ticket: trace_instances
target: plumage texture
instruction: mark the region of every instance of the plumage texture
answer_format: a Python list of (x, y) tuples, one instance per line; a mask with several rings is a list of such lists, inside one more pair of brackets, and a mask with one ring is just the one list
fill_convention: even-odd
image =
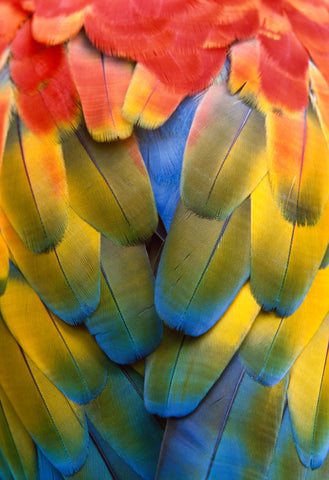
[(329, 260), (329, 8), (327, 0), (126, 0), (0, 0), (0, 480), (154, 480), (266, 479), (329, 480), (328, 368)]
[(225, 84), (213, 85), (207, 92), (200, 105), (194, 119), (185, 151), (182, 175), (182, 199), (189, 208), (203, 217), (225, 219), (242, 203), (260, 181), (267, 171), (265, 148), (265, 129), (263, 115), (246, 105), (235, 96), (231, 96), (227, 91)]
[(106, 354), (114, 361), (121, 364), (132, 363), (136, 360), (144, 357), (155, 349), (161, 340), (162, 330), (162, 325), (154, 306), (154, 279), (145, 248), (141, 245), (129, 247), (118, 246), (103, 236), (101, 246), (101, 295), (98, 307), (94, 313), (85, 321), (86, 325)]
[(84, 129), (77, 131), (65, 140), (63, 147), (71, 205), (76, 212), (96, 229), (120, 244), (133, 244), (146, 239), (151, 236), (156, 227), (157, 219), (153, 195), (149, 179), (134, 137), (121, 141), (110, 143), (95, 143)]
[[(18, 117), (14, 118), (8, 133), (5, 153), (2, 163), (0, 180), (1, 188), (1, 206), (7, 217), (26, 246), (34, 253), (40, 253), (55, 247), (62, 239), (65, 233), (68, 221), (68, 191), (64, 163), (61, 148), (53, 136), (45, 136), (41, 138), (26, 129)], [(17, 189), (16, 196), (12, 195), (13, 188)]]
[[(183, 205), (178, 206), (162, 255), (156, 283), (155, 300), (160, 315), (169, 326), (181, 330), (190, 335), (199, 335), (210, 329), (224, 312), (248, 277), (250, 266), (250, 205), (247, 199), (233, 214), (223, 221), (214, 221), (199, 217)], [(207, 309), (207, 315), (202, 315), (201, 306), (202, 310)], [(234, 237), (234, 249), (232, 241)]]
[(250, 287), (247, 283), (241, 289), (231, 306), (221, 318), (219, 322), (199, 338), (191, 337), (167, 328), (164, 333), (164, 337), (161, 344), (156, 351), (149, 355), (146, 361), (145, 380), (145, 403), (149, 411), (166, 417), (186, 415), (195, 409), (201, 400), (219, 377), (244, 339), (260, 309), (250, 291)]

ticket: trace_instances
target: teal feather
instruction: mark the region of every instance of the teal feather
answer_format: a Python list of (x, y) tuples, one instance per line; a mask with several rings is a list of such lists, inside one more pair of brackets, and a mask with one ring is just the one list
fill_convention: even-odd
[(230, 365), (196, 410), (188, 416), (178, 420), (170, 419), (167, 426), (159, 462), (157, 480), (182, 480), (188, 478), (192, 480), (217, 480), (264, 479), (272, 457), (280, 425), (286, 392), (287, 384), (285, 380), (273, 388), (265, 387), (258, 384), (249, 377), (236, 358)]

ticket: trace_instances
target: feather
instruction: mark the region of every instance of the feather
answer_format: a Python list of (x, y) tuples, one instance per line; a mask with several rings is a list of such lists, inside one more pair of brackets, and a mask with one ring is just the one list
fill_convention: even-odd
[(2, 235), (0, 233), (0, 295), (2, 295), (5, 291), (7, 283), (9, 272), (9, 253), (7, 245)]
[[(104, 355), (90, 336), (85, 328), (72, 327), (63, 322), (48, 310), (15, 267), (11, 266), (10, 276), (5, 294), (0, 299), (1, 314), (7, 326), (23, 350), (34, 362), (43, 373), (69, 398), (78, 403), (85, 403), (99, 395), (104, 387), (107, 377), (107, 370)], [(52, 344), (52, 355), (49, 355), (49, 344)], [(15, 298), (20, 298), (21, 302), (16, 302)]]
[(87, 327), (109, 358), (118, 363), (131, 363), (140, 358), (145, 356), (155, 349), (160, 342), (162, 333), (162, 324), (156, 313), (154, 303), (154, 281), (148, 258), (143, 245), (124, 247), (118, 246), (103, 236), (101, 246), (101, 294), (99, 306), (92, 316), (85, 321)]
[[(26, 38), (21, 40), (19, 34), (12, 44), (12, 48), (13, 56), (10, 61), (10, 70), (11, 78), (17, 89), (25, 93), (30, 94), (34, 92), (44, 85), (48, 83), (53, 76), (60, 68), (65, 60), (65, 54), (64, 50), (61, 46), (57, 46), (49, 48), (39, 44), (35, 44), (33, 55), (28, 55), (29, 52), (22, 51), (20, 47), (21, 43), (30, 41)], [(27, 28), (30, 24), (28, 21), (21, 30), (21, 34), (31, 35), (30, 29)]]
[(88, 441), (87, 430), (82, 418), (76, 412), (66, 398), (41, 372), (30, 359), (25, 356), (1, 319), (0, 326), (1, 333), (0, 338), (1, 350), (4, 354), (6, 360), (0, 363), (0, 385), (20, 418), (25, 427), (46, 456), (61, 472), (69, 475), (80, 469), (87, 455), (87, 445)]
[(123, 461), (101, 438), (97, 431), (90, 425), (90, 441), (88, 455), (86, 461), (80, 470), (74, 474), (69, 476), (62, 476), (44, 456), (39, 449), (38, 452), (40, 479), (45, 480), (94, 480), (98, 479), (107, 480), (144, 480), (126, 464)]
[(84, 16), (84, 27), (89, 38), (100, 50), (105, 52), (109, 55), (115, 54), (118, 56), (135, 59), (139, 52), (144, 55), (148, 53), (152, 54), (156, 51), (163, 51), (168, 47), (172, 39), (172, 32), (168, 29), (164, 28), (168, 19), (160, 18), (151, 18), (141, 14), (135, 7), (134, 2), (128, 1), (123, 10), (121, 0), (95, 0), (86, 8)]
[(267, 102), (275, 109), (283, 109), (289, 112), (297, 112), (308, 107), (308, 67), (309, 59), (307, 53), (293, 32), (277, 32), (274, 36), (271, 29), (262, 29), (257, 38), (260, 46), (259, 51), (259, 69), (261, 90)]
[(286, 407), (285, 409), (276, 447), (268, 474), (268, 480), (283, 480), (287, 478), (294, 478), (294, 480), (304, 480), (313, 478), (310, 471), (308, 476), (306, 473), (306, 469), (300, 461), (296, 449), (291, 428), (291, 420), (289, 415), (289, 411)]
[[(210, 17), (212, 20), (210, 27), (210, 31), (207, 32), (207, 37), (205, 43), (205, 47), (222, 47), (233, 44), (238, 39), (251, 38), (256, 35), (259, 27), (259, 13), (257, 9), (258, 6), (257, 1), (249, 1), (247, 2), (235, 2), (235, 6), (231, 3), (225, 6), (221, 2), (220, 9), (220, 15), (218, 11), (214, 21), (212, 16), (208, 14), (208, 22)], [(210, 4), (214, 4), (216, 2), (209, 2)]]
[(93, 426), (89, 423), (89, 429), (90, 435), (92, 439), (103, 458), (106, 458), (106, 462), (114, 480), (143, 480), (143, 478), (134, 471), (109, 445), (108, 443), (103, 440), (101, 436)]
[(43, 44), (36, 42), (33, 38), (31, 28), (31, 20), (28, 20), (18, 32), (10, 47), (13, 55), (10, 62), (11, 75), (18, 89), (15, 96), (19, 114), (27, 126), (37, 134), (48, 134), (53, 132), (57, 127), (66, 130), (77, 124), (79, 113), (77, 106), (77, 95), (63, 46), (48, 47)]
[(285, 408), (285, 410), (279, 435), (276, 447), (268, 474), (267, 480), (284, 480), (287, 478), (292, 478), (295, 480), (322, 480), (328, 478), (329, 472), (329, 456), (320, 467), (314, 470), (309, 467), (305, 467), (300, 460), (297, 452), (292, 430), (291, 425), (291, 420), (288, 408)]
[(318, 329), (329, 311), (329, 268), (318, 272), (303, 303), (294, 314), (287, 318), (278, 317), (274, 313), (262, 312), (258, 315), (241, 348), (239, 353), (250, 375), (260, 382), (266, 385), (273, 385), (280, 381), (287, 373), (294, 362), (311, 339)]
[(328, 243), (329, 229), (329, 210), (328, 205), (319, 221), (315, 226), (299, 226), (295, 223), (291, 223), (283, 218), (272, 195), (267, 175), (259, 186), (255, 189), (252, 195), (251, 259), (251, 289), (258, 302), (267, 310), (275, 310), (279, 316), (289, 316), (300, 306), (319, 268)]
[(66, 167), (71, 205), (78, 214), (106, 236), (121, 244), (130, 244), (137, 243), (151, 236), (157, 225), (157, 214), (150, 182), (136, 142), (133, 137), (127, 140), (101, 144), (97, 143), (91, 139), (86, 131), (82, 129), (66, 139), (63, 144), (63, 148)]
[(146, 360), (145, 383), (144, 393), (146, 408), (152, 413), (167, 417), (187, 415), (194, 410), (215, 382), (220, 376), (244, 339), (253, 322), (260, 308), (251, 294), (249, 285), (245, 284), (237, 295), (231, 306), (211, 329), (200, 337), (190, 337), (169, 329), (165, 328), (163, 342)]
[(46, 254), (38, 255), (31, 252), (19, 238), (3, 213), (0, 218), (1, 229), (15, 263), (45, 304), (59, 317), (72, 324), (80, 322), (97, 308), (100, 294), (100, 235), (73, 212), (70, 207), (68, 226), (65, 237), (58, 247)]
[(327, 406), (329, 399), (329, 371), (327, 364), (329, 345), (329, 315), (328, 315), (315, 335), (296, 361), (291, 369), (288, 393), (288, 403), (294, 437), (299, 455), (301, 460), (306, 467), (317, 468), (321, 466), (326, 458), (329, 450), (329, 419)]
[(38, 454), (38, 462), (39, 478), (43, 480), (64, 480), (64, 478), (62, 474), (53, 466), (43, 454), (41, 450), (39, 449), (37, 450)]
[(151, 3), (147, 0), (135, 0), (134, 3), (136, 10), (142, 15), (153, 17), (158, 17), (162, 18), (171, 17), (173, 13), (180, 14), (188, 10), (192, 7), (196, 7), (198, 3), (194, 0), (161, 0), (155, 4)]
[(13, 93), (9, 75), (9, 70), (5, 66), (0, 72), (0, 168), (1, 170), (3, 154), (10, 123), (10, 117), (11, 109), (13, 101)]
[(83, 15), (84, 9), (90, 2), (90, 0), (76, 0), (73, 2), (57, 2), (57, 0), (49, 1), (46, 3), (41, 0), (35, 0), (35, 10), (32, 22), (32, 30), (34, 38), (40, 42), (48, 44), (58, 44), (64, 42), (77, 33), (83, 25)]
[(131, 122), (145, 128), (152, 129), (157, 128), (164, 124), (177, 107), (184, 97), (181, 93), (176, 93), (160, 80), (151, 72), (140, 64), (137, 64), (134, 70), (133, 76), (129, 86), (123, 107), (123, 115)]
[(325, 79), (316, 66), (311, 63), (309, 72), (310, 74), (311, 89), (311, 93), (310, 98), (314, 109), (320, 122), (323, 133), (328, 143), (329, 141), (329, 86)]
[(23, 480), (38, 480), (37, 462), (35, 446), (30, 436), (24, 427), (8, 399), (0, 387), (0, 397), (1, 401), (0, 410), (0, 453), (6, 460), (14, 478), (19, 478)]
[(179, 48), (177, 50), (173, 49), (161, 54), (146, 59), (138, 58), (139, 62), (148, 69), (161, 81), (172, 88), (176, 92), (185, 95), (191, 94), (199, 92), (209, 85), (220, 72), (224, 64), (226, 56), (226, 48), (197, 48), (191, 52), (187, 53)]
[(72, 476), (68, 477), (63, 477), (67, 480), (89, 480), (93, 478), (97, 479), (108, 480), (116, 480), (116, 478), (108, 467), (107, 463), (98, 450), (94, 443), (95, 442), (90, 441), (90, 444), (88, 454), (86, 461), (80, 470)]
[(22, 2), (14, 2), (10, 0), (2, 0), (0, 4), (0, 55), (13, 39), (18, 29), (28, 16), (29, 12), (23, 7)]
[(0, 455), (0, 473), (5, 480), (15, 480), (13, 476), (12, 475), (7, 462), (5, 458)]
[[(64, 236), (68, 220), (68, 193), (64, 163), (60, 146), (52, 136), (40, 137), (26, 129), (17, 115), (13, 120), (8, 135), (0, 176), (1, 193), (0, 197), (1, 207), (21, 239), (32, 252), (37, 253), (44, 252), (57, 245)], [(14, 189), (16, 194), (12, 194)]]
[(112, 475), (111, 466), (110, 469), (106, 461), (98, 450), (96, 446), (92, 440), (90, 443), (88, 454), (86, 461), (81, 469), (76, 473), (72, 476), (68, 477), (64, 477), (68, 480), (89, 480), (92, 478), (97, 478), (107, 480), (116, 480), (115, 475)]
[(114, 364), (110, 363), (108, 381), (102, 394), (85, 407), (87, 417), (92, 426), (98, 431), (103, 440), (111, 446), (121, 458), (146, 480), (154, 478), (163, 432), (157, 420), (145, 410), (142, 392), (127, 369), (120, 368)]
[(267, 109), (267, 106), (261, 91), (260, 82), (260, 77), (258, 65), (259, 55), (259, 43), (254, 39), (243, 42), (240, 42), (233, 45), (230, 50), (230, 73), (228, 83), (229, 89), (232, 95), (238, 94), (246, 103), (263, 111)]
[(307, 112), (293, 116), (280, 115), (273, 113), (268, 113), (266, 117), (267, 141), (267, 146), (269, 166), (269, 176), (274, 197), (284, 217), (291, 222), (295, 222), (299, 225), (313, 225), (319, 221), (329, 197), (329, 153), (328, 146), (315, 112), (310, 107)]
[(250, 207), (248, 199), (229, 217), (224, 221), (210, 220), (199, 217), (182, 205), (178, 207), (165, 244), (160, 263), (156, 282), (155, 299), (156, 307), (160, 316), (170, 327), (181, 330), (190, 335), (200, 335), (213, 326), (228, 307), (249, 276), (250, 260)]
[(31, 94), (28, 94), (22, 91), (17, 91), (15, 96), (17, 108), (20, 116), (29, 129), (40, 136), (57, 132), (57, 129), (64, 132), (68, 132), (79, 124), (80, 112), (78, 106), (78, 97), (66, 57), (60, 68), (47, 83)]
[(132, 132), (132, 125), (126, 121), (121, 112), (126, 94), (130, 81), (132, 73), (132, 68), (131, 63), (104, 55), (93, 48), (85, 36), (81, 33), (69, 42), (69, 60), (73, 75), (74, 80), (79, 94), (87, 127), (91, 135), (95, 140), (104, 141), (128, 138)]
[(167, 425), (160, 457), (156, 480), (210, 479), (247, 479), (264, 478), (273, 452), (281, 420), (287, 382), (283, 382), (272, 388), (264, 387), (252, 381), (245, 373), (239, 362), (235, 359), (227, 368), (222, 376), (209, 392), (203, 401), (193, 413), (183, 419), (170, 419)]
[(287, 11), (288, 18), (293, 29), (300, 41), (308, 51), (309, 55), (317, 65), (323, 75), (326, 77), (328, 72), (326, 62), (327, 64), (327, 56), (329, 52), (328, 46), (329, 32), (329, 25), (328, 10), (320, 3), (317, 4), (312, 1), (312, 4), (306, 5), (300, 10), (297, 5), (290, 5), (290, 7)]
[(326, 268), (329, 264), (329, 245), (328, 245), (324, 255), (321, 263), (320, 268)]
[(135, 129), (140, 150), (149, 174), (153, 190), (158, 212), (168, 231), (180, 197), (180, 177), (185, 145), (200, 97), (187, 97), (178, 107), (172, 115), (163, 126), (155, 130), (147, 130), (140, 128)]
[(198, 108), (191, 129), (185, 150), (181, 181), (182, 199), (186, 206), (199, 215), (210, 218), (225, 219), (251, 192), (266, 173), (267, 169), (265, 150), (265, 127), (263, 115), (246, 105), (236, 97), (229, 94), (224, 83), (209, 88)]

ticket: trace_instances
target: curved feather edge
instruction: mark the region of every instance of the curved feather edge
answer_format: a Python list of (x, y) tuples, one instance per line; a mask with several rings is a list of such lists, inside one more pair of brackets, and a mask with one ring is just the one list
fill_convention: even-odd
[(95, 312), (85, 320), (85, 324), (98, 343), (111, 360), (121, 364), (132, 363), (153, 351), (159, 345), (162, 335), (162, 323), (156, 312), (154, 304), (154, 280), (152, 272), (144, 245), (130, 246), (121, 246), (102, 236), (101, 245), (101, 289), (100, 302)]
[(248, 198), (233, 214), (224, 221), (211, 220), (200, 218), (182, 204), (178, 206), (166, 240), (160, 263), (156, 280), (155, 297), (156, 308), (161, 318), (166, 322), (169, 327), (184, 331), (186, 334), (196, 336), (205, 332), (216, 323), (229, 306), (242, 286), (249, 276), (250, 260), (250, 204)]
[(152, 235), (157, 226), (158, 218), (151, 185), (145, 166), (134, 137), (125, 140), (108, 143), (98, 143), (92, 140), (86, 129), (82, 127), (69, 137), (64, 139), (63, 146), (71, 205), (77, 213), (95, 228), (114, 241), (123, 245), (135, 244), (145, 240)]
[(15, 232), (2, 211), (0, 211), (0, 219), (1, 229), (10, 251), (14, 262), (45, 304), (58, 316), (69, 323), (73, 324), (81, 322), (87, 316), (94, 312), (98, 305), (100, 293), (100, 235), (69, 208), (69, 222), (65, 237), (59, 246), (50, 252), (41, 255), (35, 254), (26, 247)]
[(329, 478), (329, 457), (328, 455), (322, 466), (314, 470), (309, 467), (305, 467), (298, 456), (291, 426), (291, 420), (288, 408), (285, 407), (282, 423), (273, 457), (268, 473), (267, 480), (284, 480), (287, 478), (292, 478), (295, 480), (323, 480)]
[(176, 331), (165, 328), (164, 337), (160, 345), (146, 360), (144, 396), (146, 408), (152, 413), (167, 417), (179, 417), (189, 414), (194, 410), (224, 370), (244, 339), (260, 309), (258, 305), (251, 294), (249, 284), (245, 284), (241, 289), (230, 306), (217, 323), (210, 330), (200, 337), (190, 337)]
[(267, 175), (253, 192), (251, 197), (252, 201), (251, 252), (251, 289), (258, 302), (266, 310), (275, 310), (278, 316), (286, 317), (294, 313), (301, 304), (307, 293), (320, 266), (328, 244), (329, 230), (329, 204), (326, 205), (323, 215), (317, 224), (313, 226), (299, 226), (295, 223), (291, 223), (284, 219), (272, 195)]
[[(287, 385), (287, 380), (272, 388), (264, 387), (256, 383), (248, 377), (240, 363), (234, 359), (217, 382), (194, 412), (185, 418), (179, 419), (170, 419), (167, 425), (161, 451), (156, 479), (161, 480), (205, 479), (209, 480), (215, 478), (242, 478), (249, 479), (264, 478), (273, 453), (281, 420)], [(258, 425), (267, 425), (264, 429)]]
[(180, 197), (180, 178), (184, 152), (187, 138), (189, 133), (196, 109), (202, 96), (188, 97), (181, 102), (175, 111), (162, 127), (154, 130), (148, 130), (137, 127), (135, 129), (139, 147), (150, 178), (158, 212), (168, 231)]
[[(7, 326), (22, 349), (36, 364), (41, 371), (69, 398), (79, 404), (88, 402), (100, 394), (105, 385), (107, 377), (107, 365), (105, 356), (85, 327), (75, 327), (68, 325), (53, 314), (41, 301), (37, 295), (24, 279), (17, 269), (12, 264), (6, 292), (0, 299), (1, 315)], [(51, 356), (49, 352), (49, 345), (52, 345)], [(20, 298), (21, 302), (16, 302), (15, 298)]]
[(128, 138), (132, 133), (132, 126), (122, 115), (122, 109), (124, 101), (132, 75), (132, 65), (127, 61), (107, 56), (95, 49), (84, 35), (81, 33), (69, 42), (69, 51), (68, 55), (70, 64), (76, 87), (78, 91), (87, 127), (92, 137), (96, 140), (101, 141), (105, 141)]
[(68, 224), (68, 194), (65, 170), (61, 147), (56, 141), (55, 136), (51, 135), (39, 137), (27, 129), (17, 115), (11, 122), (3, 157), (0, 177), (1, 193), (1, 207), (23, 242), (35, 253), (40, 253), (46, 251), (58, 245), (63, 238)]
[(0, 399), (1, 403), (0, 408), (0, 453), (6, 461), (14, 478), (19, 478), (23, 480), (38, 480), (36, 449), (34, 442), (22, 423), (8, 399), (0, 387)]
[(329, 347), (329, 313), (315, 335), (296, 361), (291, 370), (288, 394), (288, 403), (294, 437), (299, 456), (304, 465), (313, 469), (319, 468), (327, 457), (329, 450), (329, 417), (327, 408), (329, 396), (329, 369), (327, 364)]
[(317, 331), (329, 311), (329, 268), (318, 272), (302, 304), (292, 316), (285, 318), (278, 317), (275, 313), (262, 311), (257, 317), (239, 351), (239, 355), (249, 374), (258, 381), (265, 385), (273, 385), (280, 381), (287, 373), (296, 359)]
[(329, 196), (329, 154), (328, 145), (315, 111), (310, 104), (306, 111), (291, 116), (275, 113), (267, 113), (266, 118), (267, 144), (267, 154), (269, 170), (269, 177), (274, 198), (280, 209), (283, 216), (290, 222), (295, 222), (299, 225), (313, 225), (317, 223), (322, 215)]
[[(8, 399), (12, 404), (17, 414), (34, 441), (48, 458), (61, 472), (69, 475), (80, 469), (86, 458), (88, 445), (88, 435), (86, 422), (79, 409), (73, 404), (60, 392), (22, 351), (1, 319), (0, 325), (1, 333), (0, 339), (2, 352), (5, 354), (6, 362), (1, 362), (0, 369), (0, 385)], [(16, 372), (12, 376), (12, 370)]]
[(143, 393), (135, 381), (128, 368), (121, 368), (109, 362), (109, 373), (107, 385), (100, 396), (85, 406), (86, 414), (89, 422), (98, 432), (104, 441), (110, 445), (116, 452), (132, 469), (146, 480), (152, 480), (154, 477), (162, 439), (163, 431), (158, 421), (145, 410), (143, 399)]
[(210, 87), (201, 101), (195, 115), (185, 149), (181, 182), (181, 193), (184, 204), (190, 209), (202, 217), (224, 219), (230, 215), (248, 196), (267, 172), (267, 162), (265, 148), (265, 123), (263, 115), (241, 101), (237, 95), (230, 95), (224, 82)]

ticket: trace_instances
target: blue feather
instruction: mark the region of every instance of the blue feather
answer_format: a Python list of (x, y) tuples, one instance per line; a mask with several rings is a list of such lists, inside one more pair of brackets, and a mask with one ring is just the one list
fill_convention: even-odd
[(93, 425), (89, 423), (89, 430), (92, 437), (99, 451), (103, 457), (106, 461), (111, 472), (112, 476), (115, 480), (143, 480), (143, 477), (139, 476), (110, 446), (107, 442), (105, 442), (101, 436), (93, 426)]
[(40, 480), (63, 480), (64, 478), (60, 472), (53, 466), (43, 454), (41, 450), (37, 447), (38, 459), (39, 476)]
[(180, 196), (180, 180), (183, 157), (186, 143), (195, 112), (201, 97), (197, 96), (195, 97), (187, 97), (179, 106), (167, 122), (161, 127), (155, 130), (146, 130), (139, 128), (136, 129), (137, 136), (140, 150), (149, 174), (153, 190), (158, 211), (168, 231)]
[(193, 413), (180, 419), (169, 419), (167, 426), (158, 465), (157, 480), (197, 480), (201, 479), (206, 480), (240, 480), (263, 479), (271, 461), (281, 420), (287, 385), (286, 380), (272, 388), (259, 385), (250, 378), (235, 358), (199, 406)]

